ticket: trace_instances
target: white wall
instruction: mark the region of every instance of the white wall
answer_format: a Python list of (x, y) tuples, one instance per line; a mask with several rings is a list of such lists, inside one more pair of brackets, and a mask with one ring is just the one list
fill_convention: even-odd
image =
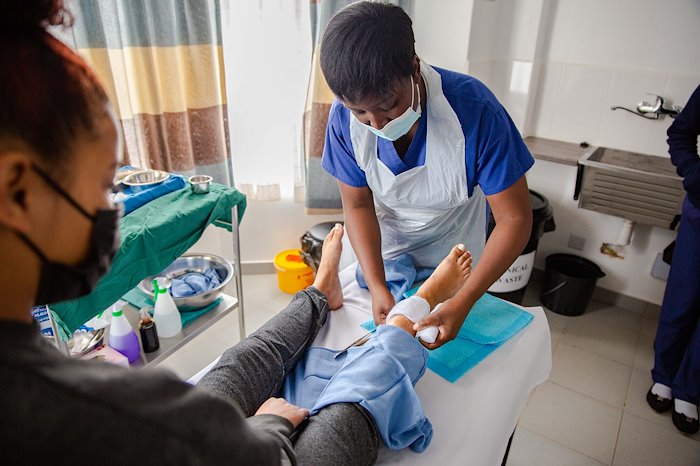
[[(469, 50), (469, 71), (491, 87), (512, 116), (524, 136), (531, 135), (577, 143), (582, 142), (667, 157), (666, 131), (672, 120), (667, 117), (657, 121), (646, 120), (622, 111), (610, 111), (612, 104), (634, 108), (649, 92), (664, 95), (669, 105), (683, 105), (700, 81), (700, 49), (697, 33), (700, 22), (700, 3), (693, 0), (671, 0), (662, 2), (651, 0), (588, 0), (584, 2), (571, 0), (498, 0), (494, 2), (476, 2), (473, 14), (473, 29)], [(656, 256), (675, 236), (674, 232), (650, 226), (637, 226), (625, 260), (612, 259), (599, 252), (601, 244), (615, 240), (622, 219), (579, 209), (573, 196), (576, 168), (538, 160), (527, 176), (530, 187), (548, 197), (554, 208), (557, 230), (544, 236), (539, 248), (537, 266), (543, 269), (545, 256), (556, 251), (580, 254), (599, 264), (608, 275), (598, 283), (602, 287), (655, 303), (661, 303), (666, 283), (648, 275)], [(514, 67), (525, 67), (524, 73), (531, 62), (530, 87), (521, 86), (520, 94), (513, 91)], [(567, 247), (570, 234), (586, 237), (586, 248), (580, 253)]]
[(537, 110), (531, 126), (531, 134), (544, 137), (574, 142), (586, 141), (592, 144), (663, 156), (667, 154), (666, 131), (672, 120), (667, 117), (658, 121), (645, 120), (620, 110), (610, 111), (612, 104), (634, 108), (640, 100), (655, 100), (648, 93), (656, 93), (666, 98), (668, 105), (683, 105), (700, 82), (700, 42), (697, 37), (700, 20), (700, 3), (695, 0), (669, 0), (662, 2), (651, 0), (590, 0), (585, 2), (563, 1), (553, 2), (549, 37), (537, 97)]
[[(305, 215), (303, 203), (294, 202), (290, 199), (284, 199), (279, 201), (270, 202), (260, 201), (249, 201), (247, 210), (241, 223), (240, 235), (241, 247), (241, 261), (246, 262), (272, 262), (276, 253), (286, 249), (300, 248), (300, 237), (313, 225), (324, 222), (344, 220), (342, 215)], [(210, 226), (205, 231), (201, 239), (192, 247), (190, 251), (205, 252), (217, 254), (232, 259), (232, 235), (224, 229)]]
[(541, 36), (545, 28), (541, 26), (549, 19), (550, 0), (502, 0), (490, 2), (481, 0), (474, 3), (468, 55), (468, 73), (486, 83), (502, 104), (507, 108), (512, 119), (521, 132), (526, 132), (529, 117), (533, 112), (539, 71), (538, 62), (542, 53)]
[(461, 72), (466, 72), (474, 0), (417, 0), (414, 4), (412, 13), (414, 34), (416, 42), (416, 53), (429, 64)]

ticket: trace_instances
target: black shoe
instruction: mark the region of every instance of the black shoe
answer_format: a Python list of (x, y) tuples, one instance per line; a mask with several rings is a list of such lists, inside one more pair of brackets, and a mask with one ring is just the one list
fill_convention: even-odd
[(660, 396), (653, 393), (650, 388), (646, 396), (646, 400), (650, 407), (656, 411), (660, 413), (668, 411), (672, 407), (673, 403), (673, 399), (664, 398)]
[(681, 413), (675, 411), (675, 408), (672, 414), (672, 420), (677, 429), (684, 433), (689, 434), (694, 434), (698, 432), (700, 427), (700, 421), (697, 419), (690, 418)]

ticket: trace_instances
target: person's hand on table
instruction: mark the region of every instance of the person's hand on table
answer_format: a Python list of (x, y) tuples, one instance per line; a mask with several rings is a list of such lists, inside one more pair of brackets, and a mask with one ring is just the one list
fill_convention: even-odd
[(387, 315), (395, 305), (395, 300), (393, 296), (386, 286), (373, 290), (371, 290), (372, 308), (374, 322), (376, 325), (385, 324)]
[(262, 404), (254, 415), (271, 414), (276, 415), (284, 418), (290, 421), (295, 429), (299, 426), (304, 419), (309, 416), (308, 410), (291, 404), (282, 398), (270, 398)]
[(456, 337), (466, 318), (467, 314), (464, 305), (453, 298), (446, 301), (436, 310), (414, 325), (414, 330), (418, 331), (426, 327), (437, 326), (439, 331), (436, 341), (432, 344), (419, 340), (427, 349), (431, 350), (435, 349), (452, 340)]

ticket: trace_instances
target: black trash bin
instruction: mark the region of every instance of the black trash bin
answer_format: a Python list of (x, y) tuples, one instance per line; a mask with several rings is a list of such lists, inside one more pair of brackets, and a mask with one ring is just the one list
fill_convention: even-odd
[(307, 265), (308, 265), (316, 272), (320, 264), (323, 244), (325, 238), (334, 227), (336, 223), (344, 223), (341, 221), (337, 222), (326, 222), (315, 225), (308, 230), (304, 234), (300, 239), (301, 243), (301, 255)]
[(597, 280), (605, 275), (598, 265), (587, 259), (574, 255), (561, 253), (551, 255), (546, 258), (546, 264), (545, 275), (540, 297), (542, 304), (556, 313), (569, 316), (575, 316), (583, 314), (593, 294)]
[[(547, 198), (538, 192), (529, 190), (533, 216), (533, 223), (530, 238), (522, 253), (503, 275), (489, 290), (490, 294), (517, 304), (521, 303), (526, 291), (534, 265), (535, 255), (539, 241), (545, 232), (554, 231), (556, 227), (553, 216), (553, 210)], [(492, 214), (489, 221), (488, 236), (490, 235), (495, 226), (495, 220)]]

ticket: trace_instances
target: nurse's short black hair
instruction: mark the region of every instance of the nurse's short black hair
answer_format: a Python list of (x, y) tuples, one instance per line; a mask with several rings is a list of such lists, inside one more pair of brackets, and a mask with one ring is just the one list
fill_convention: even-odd
[(365, 1), (360, 1), (343, 8), (329, 21), (321, 42), (320, 65), (329, 87), (336, 96), (347, 102), (357, 103), (367, 97), (383, 97), (388, 96), (398, 78), (408, 78), (413, 72), (413, 60), (415, 56), (415, 42), (411, 19), (402, 8), (388, 3)]

